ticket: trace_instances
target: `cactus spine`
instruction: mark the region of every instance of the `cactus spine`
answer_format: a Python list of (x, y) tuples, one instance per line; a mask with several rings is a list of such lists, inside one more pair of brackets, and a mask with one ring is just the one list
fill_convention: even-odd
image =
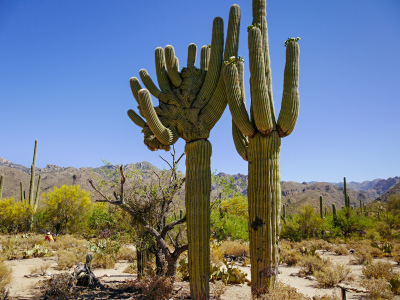
[(323, 209), (323, 198), (324, 197), (320, 196), (320, 216), (322, 220), (324, 218)]
[(1, 175), (0, 180), (0, 201), (2, 198), (3, 189), (4, 181), (4, 175)]
[[(139, 104), (138, 108), (141, 116), (132, 110), (128, 110), (128, 115), (133, 122), (143, 129), (145, 145), (152, 151), (160, 149), (167, 150), (181, 137), (186, 141), (186, 193), (185, 197), (189, 248), (188, 252), (191, 299), (209, 299), (209, 270), (210, 210), (211, 170), (210, 164), (211, 152), (211, 145), (208, 139), (211, 130), (219, 119), (227, 105), (224, 82), (221, 75), (223, 61), (237, 55), (240, 18), (240, 8), (236, 5), (232, 5), (230, 12), (226, 42), (224, 52), (224, 28), (222, 19), (218, 17), (214, 19), (213, 25), (211, 47), (203, 46), (201, 50), (200, 70), (195, 65), (197, 46), (191, 43), (188, 48), (187, 66), (179, 72), (179, 63), (172, 46), (160, 47), (156, 49), (155, 54), (157, 80), (159, 87), (154, 84), (147, 71), (143, 69), (139, 72), (142, 81), (147, 89), (142, 89), (138, 79), (134, 77), (130, 79), (130, 84), (133, 95)], [(154, 108), (150, 94), (159, 99), (159, 106)]]
[(281, 110), (277, 122), (275, 117), (272, 88), (266, 15), (266, 0), (253, 0), (253, 25), (248, 27), (249, 64), (251, 76), (250, 81), (251, 95), (252, 99), (249, 118), (246, 110), (243, 75), (244, 71), (244, 66), (241, 58), (232, 57), (225, 62), (223, 73), (230, 111), (233, 119), (232, 126), (233, 139), (238, 153), (243, 159), (248, 161), (248, 177), (249, 225), (252, 289), (252, 296), (256, 297), (274, 288), (278, 271), (278, 238), (280, 223), (281, 195), (280, 186), (280, 154), (281, 138), (289, 135), (293, 130), (297, 120), (299, 109), (299, 94), (298, 89), (299, 67), (299, 46), (296, 39), (289, 39), (286, 43), (286, 64), (284, 74), (284, 87)]

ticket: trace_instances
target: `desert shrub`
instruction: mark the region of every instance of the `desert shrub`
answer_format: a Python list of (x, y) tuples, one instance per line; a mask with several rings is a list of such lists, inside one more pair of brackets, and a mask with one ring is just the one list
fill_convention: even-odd
[(341, 245), (337, 246), (335, 249), (334, 247), (334, 252), (338, 255), (349, 255), (349, 252), (345, 246)]
[(55, 187), (50, 191), (42, 194), (43, 204), (42, 210), (43, 216), (43, 222), (58, 234), (61, 233), (71, 233), (78, 232), (84, 225), (90, 210), (91, 201), (90, 201), (89, 192), (80, 189), (79, 185), (75, 186), (70, 186), (64, 185), (59, 188)]
[(224, 294), (224, 293), (226, 289), (226, 285), (225, 285), (220, 281), (218, 281), (210, 285), (211, 293), (214, 295), (213, 299), (221, 299), (221, 295)]
[(93, 269), (94, 268), (100, 268), (107, 269), (114, 268), (116, 261), (116, 257), (111, 254), (107, 254), (95, 253), (94, 256), (92, 264)]
[(399, 265), (400, 265), (400, 250), (397, 251), (392, 254), (392, 255), (395, 262)]
[(136, 257), (136, 252), (133, 248), (125, 246), (124, 246), (120, 248), (117, 254), (117, 260), (126, 260), (131, 263), (135, 261)]
[(225, 284), (241, 284), (245, 283), (246, 278), (247, 274), (242, 272), (242, 271), (234, 266), (234, 263), (229, 262), (225, 260), (223, 261), (225, 266), (223, 268), (214, 265), (210, 266), (210, 280), (214, 282), (218, 280), (220, 280)]
[(124, 269), (123, 273), (133, 274), (137, 274), (137, 268), (136, 264), (130, 263), (132, 264), (130, 264)]
[(71, 268), (76, 265), (80, 262), (84, 262), (85, 261), (85, 257), (82, 253), (78, 253), (74, 251), (70, 250), (60, 250), (59, 252), (58, 250), (56, 254), (57, 258), (57, 269), (60, 270), (65, 270)]
[(363, 280), (360, 285), (365, 288), (370, 294), (370, 299), (378, 300), (379, 299), (393, 299), (393, 293), (391, 292), (390, 285), (384, 278), (378, 278), (380, 279), (372, 278), (371, 278), (367, 280)]
[(135, 282), (135, 288), (140, 289), (142, 296), (144, 300), (159, 300), (170, 299), (173, 287), (173, 282), (170, 278), (166, 277), (159, 277), (149, 277), (145, 278), (139, 282)]
[(189, 267), (188, 260), (187, 256), (182, 258), (181, 258), (178, 263), (177, 272), (178, 278), (182, 281), (189, 281)]
[(12, 198), (4, 198), (0, 200), (0, 232), (7, 233), (15, 233), (24, 231), (28, 231), (30, 228), (30, 223), (31, 217), (33, 212), (31, 206), (26, 202), (16, 201)]
[(303, 256), (300, 261), (299, 264), (301, 266), (300, 273), (302, 273), (306, 275), (311, 275), (318, 271), (322, 270), (322, 269), (331, 265), (332, 264), (330, 260), (328, 259), (324, 260), (318, 257), (314, 256)]
[(295, 266), (299, 262), (302, 257), (298, 251), (296, 250), (291, 250), (289, 251), (284, 251), (282, 255), (282, 262), (286, 263), (289, 266)]
[(352, 258), (350, 261), (351, 264), (358, 265), (362, 265), (367, 263), (371, 263), (373, 260), (373, 259), (372, 255), (367, 252), (363, 250), (356, 250), (352, 256)]
[(249, 245), (247, 244), (242, 243), (236, 240), (234, 241), (224, 241), (220, 246), (222, 252), (226, 255), (232, 255), (238, 257), (242, 257), (247, 256), (248, 258), (250, 254)]
[(278, 282), (275, 289), (270, 293), (266, 294), (263, 295), (255, 299), (260, 300), (288, 300), (286, 299), (295, 300), (309, 300), (309, 297), (308, 297), (301, 293), (297, 292), (296, 288), (290, 286), (282, 283), (283, 282)]
[(363, 272), (367, 279), (374, 278), (376, 279), (383, 278), (387, 281), (395, 277), (396, 274), (393, 271), (394, 266), (389, 262), (377, 261), (376, 261), (364, 267)]
[(340, 300), (343, 298), (339, 296), (335, 293), (332, 293), (332, 295), (328, 295), (326, 294), (321, 296), (319, 295), (314, 296), (312, 299), (315, 300)]
[[(221, 266), (223, 260), (223, 256), (224, 254), (221, 247), (220, 248), (221, 242), (213, 241), (210, 245), (210, 264), (212, 265)], [(186, 255), (185, 253), (184, 255)]]
[(73, 288), (75, 285), (75, 279), (71, 274), (67, 273), (62, 273), (60, 274), (53, 275), (50, 279), (46, 281), (42, 284), (41, 289), (43, 293), (45, 299), (54, 299), (61, 300), (74, 299), (73, 294)]
[(319, 284), (323, 287), (333, 287), (337, 285), (339, 283), (346, 280), (352, 280), (351, 272), (350, 268), (346, 266), (343, 264), (333, 264), (335, 265), (328, 266), (324, 268), (319, 271), (316, 271), (314, 274)]
[(6, 286), (11, 280), (11, 269), (7, 267), (4, 263), (4, 262), (0, 257), (0, 300), (7, 299), (8, 295), (8, 290), (7, 292)]

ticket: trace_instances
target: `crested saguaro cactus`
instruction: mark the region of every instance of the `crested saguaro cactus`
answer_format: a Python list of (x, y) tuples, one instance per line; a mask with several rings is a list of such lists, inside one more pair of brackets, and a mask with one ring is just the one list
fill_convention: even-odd
[[(171, 145), (175, 143), (179, 137), (183, 138), (186, 142), (185, 150), (186, 154), (186, 214), (188, 231), (190, 288), (192, 299), (209, 299), (209, 272), (210, 210), (211, 172), (210, 160), (211, 156), (211, 145), (208, 139), (211, 130), (219, 119), (226, 107), (227, 103), (224, 84), (221, 74), (223, 61), (232, 56), (237, 55), (240, 20), (240, 7), (234, 4), (230, 11), (227, 36), (224, 52), (224, 41), (223, 20), (219, 17), (215, 18), (213, 22), (211, 47), (205, 45), (201, 49), (200, 69), (195, 66), (197, 48), (196, 44), (189, 44), (188, 51), (187, 65), (179, 73), (179, 63), (172, 46), (155, 49), (156, 72), (159, 88), (154, 84), (147, 71), (143, 69), (139, 71), (142, 82), (147, 89), (142, 89), (138, 79), (134, 77), (130, 79), (130, 84), (133, 95), (139, 104), (138, 109), (141, 117), (132, 110), (128, 110), (128, 115), (135, 124), (143, 128), (145, 145), (152, 151), (160, 149), (169, 150)], [(150, 93), (159, 100), (159, 106), (153, 107)]]
[(281, 192), (280, 185), (280, 152), (281, 138), (289, 135), (293, 130), (297, 120), (299, 109), (299, 94), (298, 90), (299, 68), (299, 46), (296, 39), (288, 39), (285, 44), (286, 48), (286, 63), (284, 75), (284, 87), (282, 101), (282, 106), (277, 122), (275, 117), (270, 64), (266, 15), (266, 0), (253, 0), (253, 25), (248, 27), (249, 64), (251, 76), (250, 81), (251, 95), (250, 120), (246, 110), (243, 75), (244, 71), (243, 59), (232, 57), (226, 62), (223, 71), (229, 106), (232, 116), (232, 132), (235, 145), (240, 156), (248, 162), (248, 189), (250, 246), (252, 289), (253, 296), (264, 293), (274, 286), (278, 272), (278, 258), (279, 246), (278, 241), (280, 222)]

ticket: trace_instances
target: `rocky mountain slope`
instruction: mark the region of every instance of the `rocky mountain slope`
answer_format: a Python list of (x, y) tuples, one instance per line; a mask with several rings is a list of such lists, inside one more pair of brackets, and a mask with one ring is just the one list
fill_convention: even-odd
[[(282, 204), (288, 204), (288, 213), (293, 213), (299, 210), (302, 205), (309, 204), (317, 208), (319, 207), (319, 196), (323, 196), (325, 206), (330, 210), (334, 202), (338, 208), (344, 206), (343, 183), (332, 184), (323, 182), (301, 183), (289, 181), (287, 182), (281, 182)], [(70, 185), (80, 185), (80, 187), (90, 192), (94, 199), (99, 197), (94, 192), (87, 179), (93, 179), (97, 176), (102, 176), (101, 171), (107, 169), (116, 171), (116, 166), (110, 165), (97, 168), (76, 168), (70, 167), (66, 168), (49, 164), (44, 168), (36, 168), (36, 174), (42, 174), (41, 192), (49, 191), (54, 186), (60, 187), (65, 184)], [(368, 204), (378, 197), (383, 197), (381, 201), (386, 201), (389, 189), (395, 186), (400, 190), (400, 177), (396, 177), (385, 179), (376, 179), (372, 181), (366, 181), (362, 183), (351, 182), (347, 184), (349, 192), (351, 205), (355, 207), (359, 207), (360, 200), (364, 203)], [(21, 165), (14, 164), (6, 159), (0, 158), (0, 174), (5, 174), (5, 179), (3, 193), (3, 197), (13, 197), (19, 200), (20, 194), (20, 181), (22, 181), (25, 190), (29, 190), (30, 173), (30, 169)], [(232, 178), (234, 187), (243, 195), (247, 195), (247, 176), (241, 174), (231, 175), (223, 173), (218, 173), (217, 176), (221, 178)], [(161, 171), (147, 162), (134, 163), (123, 166), (125, 171), (134, 169), (142, 172), (145, 179), (151, 178), (153, 171), (157, 172)], [(178, 196), (182, 201), (184, 198), (184, 191)], [(216, 185), (213, 184), (214, 195), (216, 190)]]

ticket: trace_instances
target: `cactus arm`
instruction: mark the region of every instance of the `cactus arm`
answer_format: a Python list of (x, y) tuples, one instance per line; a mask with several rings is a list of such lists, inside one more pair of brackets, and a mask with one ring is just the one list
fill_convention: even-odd
[(274, 125), (274, 121), (272, 117), (270, 106), (270, 101), (268, 93), (265, 75), (265, 69), (262, 48), (262, 37), (260, 29), (256, 27), (254, 27), (249, 30), (248, 40), (249, 44), (249, 60), (251, 76), (250, 81), (254, 120), (258, 130), (265, 136), (269, 135), (273, 129)]
[(248, 161), (248, 157), (247, 153), (248, 147), (248, 140), (246, 136), (242, 133), (236, 125), (234, 121), (232, 119), (232, 134), (234, 142), (235, 147), (239, 155), (246, 161)]
[(228, 63), (224, 66), (223, 71), (223, 75), (229, 107), (234, 121), (237, 126), (244, 135), (251, 137), (255, 135), (255, 129), (249, 120), (248, 114), (246, 108), (245, 103), (241, 89), (240, 90), (238, 71), (236, 65)]
[(187, 66), (188, 67), (194, 67), (196, 60), (197, 52), (197, 48), (196, 44), (192, 43), (190, 45), (189, 43), (188, 49)]
[(300, 50), (299, 46), (297, 42), (288, 42), (286, 49), (286, 62), (284, 74), (284, 84), (281, 108), (278, 119), (277, 125), (277, 129), (280, 137), (284, 137), (289, 135), (293, 131), (296, 124), (299, 112), (299, 107), (300, 103), (298, 85), (299, 87), (299, 58)]
[(1, 175), (0, 180), (0, 201), (2, 198), (3, 189), (4, 181), (4, 175)]
[(130, 108), (127, 112), (129, 118), (138, 126), (142, 128), (146, 125), (145, 121), (134, 111), (131, 109)]
[(159, 87), (160, 87), (161, 91), (171, 90), (171, 85), (170, 80), (167, 73), (164, 54), (164, 49), (160, 47), (157, 47), (155, 51), (155, 61), (157, 78)]
[(272, 80), (271, 71), (269, 50), (268, 39), (268, 28), (266, 18), (267, 13), (266, 12), (266, 0), (253, 0), (252, 2), (253, 24), (260, 24), (262, 36), (262, 50), (263, 52), (265, 76), (267, 84), (267, 89), (270, 101), (269, 100), (270, 108), (273, 120), (275, 120), (274, 105), (273, 99)]
[(38, 180), (37, 188), (36, 193), (34, 205), (33, 210), (33, 212), (36, 212), (37, 210), (40, 194), (41, 179), (41, 175), (40, 173)]
[(140, 77), (142, 81), (145, 86), (154, 97), (159, 98), (159, 95), (162, 93), (154, 83), (147, 71), (148, 70), (142, 69), (139, 72)]
[(165, 56), (166, 64), (168, 72), (168, 75), (172, 83), (175, 87), (179, 87), (182, 83), (182, 78), (180, 77), (179, 70), (179, 62), (176, 56), (175, 57), (175, 52), (173, 46), (169, 45), (167, 46), (166, 46), (164, 50), (165, 52)]
[(147, 123), (153, 133), (160, 142), (165, 145), (170, 145), (174, 143), (178, 138), (178, 133), (174, 130), (167, 128), (163, 125), (159, 119), (153, 106), (150, 94), (147, 89), (141, 89), (138, 94), (139, 98), (140, 105), (143, 111), (144, 116), (147, 121)]
[(219, 78), (221, 73), (221, 69), (223, 60), (224, 42), (224, 27), (222, 18), (216, 17), (213, 22), (212, 35), (211, 50), (207, 74), (202, 87), (198, 95), (196, 100), (193, 105), (194, 108), (203, 108), (208, 102), (212, 96), (217, 87)]
[[(206, 107), (201, 111), (202, 118), (206, 124), (207, 128), (212, 129), (216, 123), (220, 118), (226, 107), (227, 101), (224, 84), (222, 76), (220, 76), (219, 79), (218, 84), (213, 94)], [(226, 43), (224, 55), (224, 60), (226, 60), (232, 56), (237, 56), (239, 38), (240, 22), (240, 7), (237, 5), (233, 5), (231, 8), (229, 17), (228, 28)]]
[(202, 46), (201, 50), (201, 54), (200, 57), (201, 57), (200, 62), (200, 68), (206, 70), (208, 70), (208, 68), (210, 60), (210, 55), (211, 51), (210, 47), (206, 46)]

